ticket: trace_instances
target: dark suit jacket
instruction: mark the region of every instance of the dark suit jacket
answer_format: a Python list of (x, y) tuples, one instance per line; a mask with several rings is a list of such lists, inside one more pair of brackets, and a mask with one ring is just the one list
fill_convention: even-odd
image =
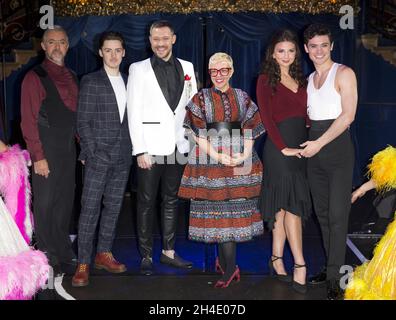
[[(131, 164), (132, 154), (132, 146), (129, 133), (127, 111), (126, 109), (121, 123), (119, 113), (116, 97), (110, 81), (104, 69), (103, 68), (98, 71), (86, 75), (81, 79), (77, 114), (77, 131), (80, 137), (81, 152), (79, 158), (81, 160), (87, 159), (96, 161), (102, 164), (110, 164), (122, 159), (128, 164)], [(127, 82), (127, 77), (122, 75), (125, 83)]]

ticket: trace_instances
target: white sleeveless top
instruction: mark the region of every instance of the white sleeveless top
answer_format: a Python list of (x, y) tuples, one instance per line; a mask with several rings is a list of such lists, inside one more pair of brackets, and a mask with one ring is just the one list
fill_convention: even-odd
[(324, 120), (335, 119), (342, 113), (341, 97), (335, 88), (335, 79), (337, 70), (340, 64), (334, 62), (330, 69), (325, 81), (320, 89), (316, 89), (314, 85), (313, 77), (315, 72), (311, 73), (309, 77), (307, 89), (308, 99), (308, 110), (307, 110), (309, 118), (312, 120)]

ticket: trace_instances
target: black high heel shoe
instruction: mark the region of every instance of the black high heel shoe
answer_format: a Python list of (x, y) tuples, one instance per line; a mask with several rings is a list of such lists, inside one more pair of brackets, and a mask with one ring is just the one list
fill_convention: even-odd
[(292, 278), (290, 275), (286, 274), (287, 275), (279, 274), (277, 273), (275, 269), (273, 264), (276, 260), (281, 259), (283, 259), (283, 257), (280, 257), (272, 255), (268, 263), (270, 274), (271, 277), (274, 277), (280, 281), (285, 282), (292, 282)]
[[(303, 294), (305, 294), (307, 291), (307, 285), (306, 281), (305, 284), (301, 284), (297, 282), (293, 279), (292, 284), (293, 289), (297, 292)], [(305, 263), (304, 265), (294, 264), (294, 269), (297, 268), (306, 268), (306, 267)]]

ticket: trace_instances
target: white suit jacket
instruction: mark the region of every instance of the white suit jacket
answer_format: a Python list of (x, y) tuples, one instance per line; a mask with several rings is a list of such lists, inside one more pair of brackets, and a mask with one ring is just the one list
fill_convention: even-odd
[(130, 135), (133, 147), (133, 155), (146, 152), (151, 155), (169, 155), (173, 153), (176, 145), (179, 153), (187, 153), (189, 150), (189, 141), (184, 137), (185, 131), (183, 124), (186, 112), (185, 108), (188, 102), (197, 91), (197, 88), (193, 64), (187, 61), (179, 59), (183, 69), (184, 77), (188, 76), (192, 80), (184, 80), (184, 88), (177, 107), (173, 112), (166, 100), (159, 85), (149, 58), (145, 60), (131, 64), (129, 71), (129, 75), (127, 89), (127, 111)]

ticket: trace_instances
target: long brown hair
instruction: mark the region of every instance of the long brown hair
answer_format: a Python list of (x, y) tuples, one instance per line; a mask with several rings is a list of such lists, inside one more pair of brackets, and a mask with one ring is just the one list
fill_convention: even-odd
[(298, 45), (298, 40), (297, 36), (293, 31), (286, 29), (282, 29), (275, 32), (271, 39), (270, 43), (266, 49), (265, 58), (262, 65), (261, 73), (268, 75), (268, 83), (272, 89), (275, 93), (277, 84), (281, 81), (281, 73), (279, 65), (273, 57), (273, 55), (276, 44), (281, 42), (286, 41), (290, 42), (294, 44), (296, 49), (296, 56), (294, 61), (291, 65), (289, 71), (290, 76), (298, 83), (299, 87), (306, 87), (307, 81), (303, 74), (301, 66), (301, 51)]

